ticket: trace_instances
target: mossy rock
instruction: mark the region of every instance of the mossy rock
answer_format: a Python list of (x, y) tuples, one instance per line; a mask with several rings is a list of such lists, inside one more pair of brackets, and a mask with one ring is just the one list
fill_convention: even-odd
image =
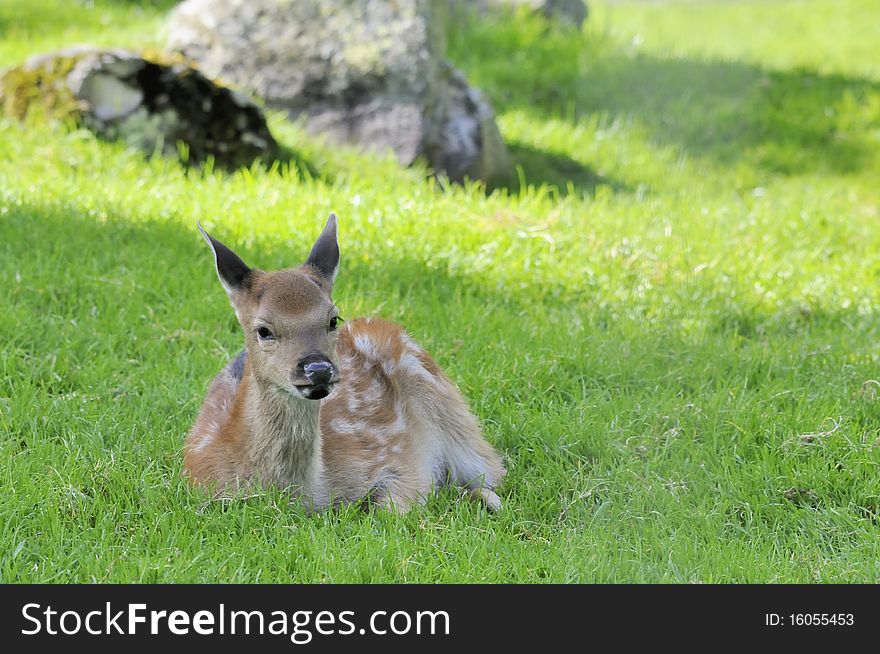
[(218, 167), (230, 169), (249, 165), (256, 160), (271, 161), (277, 154), (279, 146), (269, 131), (263, 112), (248, 98), (207, 78), (182, 58), (155, 53), (141, 54), (124, 50), (99, 50), (91, 48), (77, 48), (38, 56), (19, 66), (0, 73), (0, 106), (7, 114), (20, 120), (47, 119), (86, 127), (103, 139), (119, 139), (149, 154), (159, 151), (184, 158), (189, 164), (200, 164), (211, 158)]
[(79, 115), (79, 103), (67, 83), (67, 78), (83, 54), (73, 50), (47, 56), (43, 55), (31, 59), (23, 65), (7, 69), (0, 74), (0, 105), (5, 113), (21, 121), (36, 109), (43, 116), (59, 119), (72, 118), (77, 119)]

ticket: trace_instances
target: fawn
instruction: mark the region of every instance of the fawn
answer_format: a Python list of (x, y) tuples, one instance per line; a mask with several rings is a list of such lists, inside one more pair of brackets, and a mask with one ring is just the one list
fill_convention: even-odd
[(269, 273), (249, 268), (235, 253), (197, 226), (214, 253), (217, 274), (245, 334), (246, 348), (214, 378), (196, 421), (185, 441), (184, 472), (194, 483), (210, 487), (219, 493), (252, 484), (285, 488), (315, 509), (364, 499), (394, 511), (405, 511), (415, 502), (423, 503), (433, 488), (450, 482), (464, 488), (492, 512), (502, 507), (495, 490), (505, 473), (501, 459), (484, 438), (462, 395), (431, 357), (397, 325), (373, 317), (343, 323), (330, 296), (339, 266), (336, 216), (332, 213), (303, 266)]

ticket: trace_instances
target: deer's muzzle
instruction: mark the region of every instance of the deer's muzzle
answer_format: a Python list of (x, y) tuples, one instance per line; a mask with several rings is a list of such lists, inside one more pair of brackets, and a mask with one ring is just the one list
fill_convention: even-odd
[(297, 389), (304, 398), (317, 400), (326, 397), (330, 392), (334, 384), (339, 381), (338, 371), (332, 362), (319, 355), (313, 355), (301, 360), (292, 374), (293, 382)]

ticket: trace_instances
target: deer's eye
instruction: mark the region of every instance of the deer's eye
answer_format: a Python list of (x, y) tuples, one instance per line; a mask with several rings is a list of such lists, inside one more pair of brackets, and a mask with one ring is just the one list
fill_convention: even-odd
[(337, 329), (339, 318), (337, 317), (332, 317), (330, 320), (329, 326), (329, 330), (331, 331), (335, 331)]
[(256, 329), (258, 337), (262, 340), (267, 340), (274, 339), (274, 335), (271, 330), (263, 326)]

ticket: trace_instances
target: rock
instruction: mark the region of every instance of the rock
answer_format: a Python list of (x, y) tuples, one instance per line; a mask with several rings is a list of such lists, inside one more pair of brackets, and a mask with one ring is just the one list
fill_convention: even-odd
[(150, 154), (157, 151), (179, 155), (178, 143), (185, 144), (188, 162), (198, 164), (212, 156), (219, 167), (230, 169), (249, 165), (258, 159), (270, 159), (278, 149), (260, 109), (250, 100), (213, 82), (183, 61), (165, 61), (124, 50), (100, 50), (92, 48), (75, 48), (38, 56), (0, 74), (0, 106), (19, 119), (36, 110), (54, 118), (75, 120), (105, 139), (120, 139)]
[(507, 172), (507, 153), (488, 101), (445, 61), (444, 25), (431, 0), (186, 0), (174, 9), (168, 23), (168, 47), (199, 63), (204, 72), (259, 95), (269, 107), (285, 110), (292, 118), (302, 120), (308, 130), (327, 135), (331, 141), (357, 144), (372, 150), (392, 150), (401, 163), (408, 166), (420, 158), (455, 181), (469, 178), (488, 179)]
[(491, 8), (499, 8), (510, 7), (514, 8), (523, 6), (528, 7), (549, 19), (579, 27), (583, 24), (588, 15), (587, 3), (583, 0), (449, 0), (456, 8), (467, 7), (484, 13)]

